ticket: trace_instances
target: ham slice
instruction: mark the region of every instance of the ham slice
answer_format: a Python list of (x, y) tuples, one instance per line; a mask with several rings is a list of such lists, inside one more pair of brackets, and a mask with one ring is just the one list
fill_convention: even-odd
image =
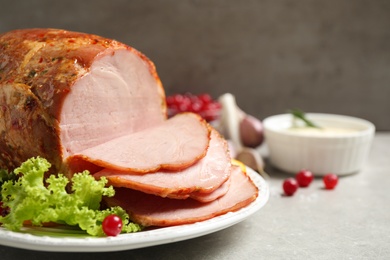
[[(94, 174), (94, 178), (106, 177), (111, 185), (115, 187), (125, 187), (164, 197), (183, 199), (190, 197), (198, 198), (203, 201), (209, 201), (223, 195), (228, 190), (228, 184), (212, 195), (209, 193), (213, 192), (226, 182), (230, 175), (231, 169), (231, 161), (227, 147), (227, 143), (216, 130), (211, 129), (210, 141), (206, 155), (195, 164), (180, 171), (164, 171), (152, 172), (141, 175), (140, 174), (127, 171), (122, 171), (106, 168)], [(163, 135), (164, 141), (171, 140), (169, 131), (175, 134), (169, 149), (161, 145), (156, 144), (156, 149), (145, 149), (153, 155), (144, 155), (144, 148), (135, 153), (142, 158), (136, 159), (149, 166), (153, 160), (155, 163), (162, 159), (158, 156), (166, 151), (165, 156), (169, 159), (176, 157), (170, 152), (180, 150), (182, 155), (192, 150), (190, 145), (183, 145), (181, 140), (179, 144), (175, 143), (184, 137), (186, 140), (191, 139), (195, 140), (199, 145), (205, 137), (198, 137), (196, 127), (188, 124), (190, 133), (181, 135), (179, 127), (165, 130)], [(158, 150), (160, 146), (164, 150)], [(155, 147), (152, 142), (151, 147)], [(184, 148), (175, 148), (180, 146)]]
[(169, 226), (187, 224), (205, 220), (221, 215), (230, 211), (235, 211), (246, 206), (256, 199), (258, 195), (258, 190), (250, 178), (238, 166), (234, 166), (231, 176), (231, 181), (229, 190), (225, 195), (209, 203), (204, 203), (191, 199), (181, 200), (165, 198), (148, 194), (134, 190), (125, 188), (116, 188), (116, 196), (104, 199), (108, 206), (121, 206), (128, 212), (132, 220), (145, 226)]
[(193, 199), (204, 203), (213, 201), (225, 195), (228, 191), (230, 187), (231, 179), (232, 178), (228, 178), (221, 186), (212, 192), (208, 193), (202, 192), (194, 192), (190, 193), (189, 197)]
[(170, 119), (155, 127), (152, 127), (140, 132), (122, 136), (85, 150), (69, 158), (71, 167), (74, 159), (79, 165), (81, 160), (84, 160), (95, 165), (113, 170), (129, 171), (133, 173), (145, 173), (154, 172), (158, 170), (181, 170), (193, 164), (205, 156), (209, 144), (210, 136), (210, 128), (206, 121), (196, 114), (192, 113), (182, 113)]

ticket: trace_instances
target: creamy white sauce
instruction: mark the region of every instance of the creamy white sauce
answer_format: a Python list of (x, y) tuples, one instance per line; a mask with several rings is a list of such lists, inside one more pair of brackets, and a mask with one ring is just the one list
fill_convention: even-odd
[(355, 129), (348, 128), (328, 127), (321, 128), (305, 127), (291, 127), (284, 130), (291, 133), (302, 135), (319, 136), (333, 136), (342, 135), (350, 133), (357, 132), (357, 130)]

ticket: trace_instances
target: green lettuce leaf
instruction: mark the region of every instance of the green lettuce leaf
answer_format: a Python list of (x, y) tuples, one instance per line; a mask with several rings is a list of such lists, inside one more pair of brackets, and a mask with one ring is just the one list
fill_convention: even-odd
[(122, 218), (123, 224), (123, 228), (122, 232), (136, 232), (141, 230), (141, 226), (137, 224), (130, 222), (128, 215), (121, 207), (114, 207), (103, 210), (100, 210), (100, 203), (103, 196), (112, 196), (116, 193), (112, 186), (106, 187), (107, 181), (105, 177), (97, 180), (86, 171), (74, 175), (70, 182), (71, 188), (71, 193), (68, 193), (66, 188), (70, 180), (61, 174), (51, 176), (45, 180), (44, 175), (49, 169), (51, 165), (47, 160), (39, 157), (32, 158), (23, 163), (19, 168), (15, 169), (14, 173), (20, 177), (16, 180), (9, 180), (3, 183), (1, 193), (3, 203), (3, 207), (9, 207), (10, 213), (3, 217), (0, 216), (0, 222), (5, 227), (11, 230), (18, 231), (27, 220), (33, 225), (40, 226), (45, 223), (53, 222), (63, 224), (78, 226), (89, 234), (95, 236), (105, 236), (101, 226), (104, 218), (111, 214), (115, 214)]

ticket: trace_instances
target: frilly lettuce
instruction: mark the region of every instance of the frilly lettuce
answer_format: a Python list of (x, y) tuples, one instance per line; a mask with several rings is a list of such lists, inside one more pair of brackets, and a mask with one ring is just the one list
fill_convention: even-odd
[(78, 225), (81, 229), (94, 236), (105, 236), (101, 226), (105, 217), (111, 214), (115, 214), (122, 218), (123, 224), (123, 232), (136, 232), (142, 230), (140, 225), (130, 222), (127, 213), (120, 207), (116, 207), (100, 210), (100, 203), (103, 196), (113, 196), (115, 192), (112, 186), (106, 188), (107, 180), (103, 178), (96, 180), (86, 171), (74, 175), (70, 182), (71, 188), (71, 193), (67, 192), (66, 187), (70, 180), (61, 174), (51, 176), (45, 180), (44, 175), (49, 169), (51, 165), (47, 160), (38, 157), (32, 158), (23, 163), (19, 168), (15, 169), (14, 173), (20, 177), (16, 180), (9, 180), (4, 182), (2, 186), (1, 195), (3, 206), (10, 208), (10, 213), (3, 217), (0, 216), (0, 222), (4, 227), (14, 231), (20, 230), (24, 223), (29, 222), (33, 225), (41, 226), (42, 224), (51, 222), (70, 225), (74, 226)]

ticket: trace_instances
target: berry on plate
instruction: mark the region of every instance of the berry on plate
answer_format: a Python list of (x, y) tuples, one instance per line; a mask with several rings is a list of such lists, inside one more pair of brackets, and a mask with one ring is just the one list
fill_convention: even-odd
[(102, 223), (102, 227), (104, 232), (107, 236), (116, 236), (121, 233), (123, 224), (122, 219), (118, 216), (114, 214), (113, 214), (106, 216)]

